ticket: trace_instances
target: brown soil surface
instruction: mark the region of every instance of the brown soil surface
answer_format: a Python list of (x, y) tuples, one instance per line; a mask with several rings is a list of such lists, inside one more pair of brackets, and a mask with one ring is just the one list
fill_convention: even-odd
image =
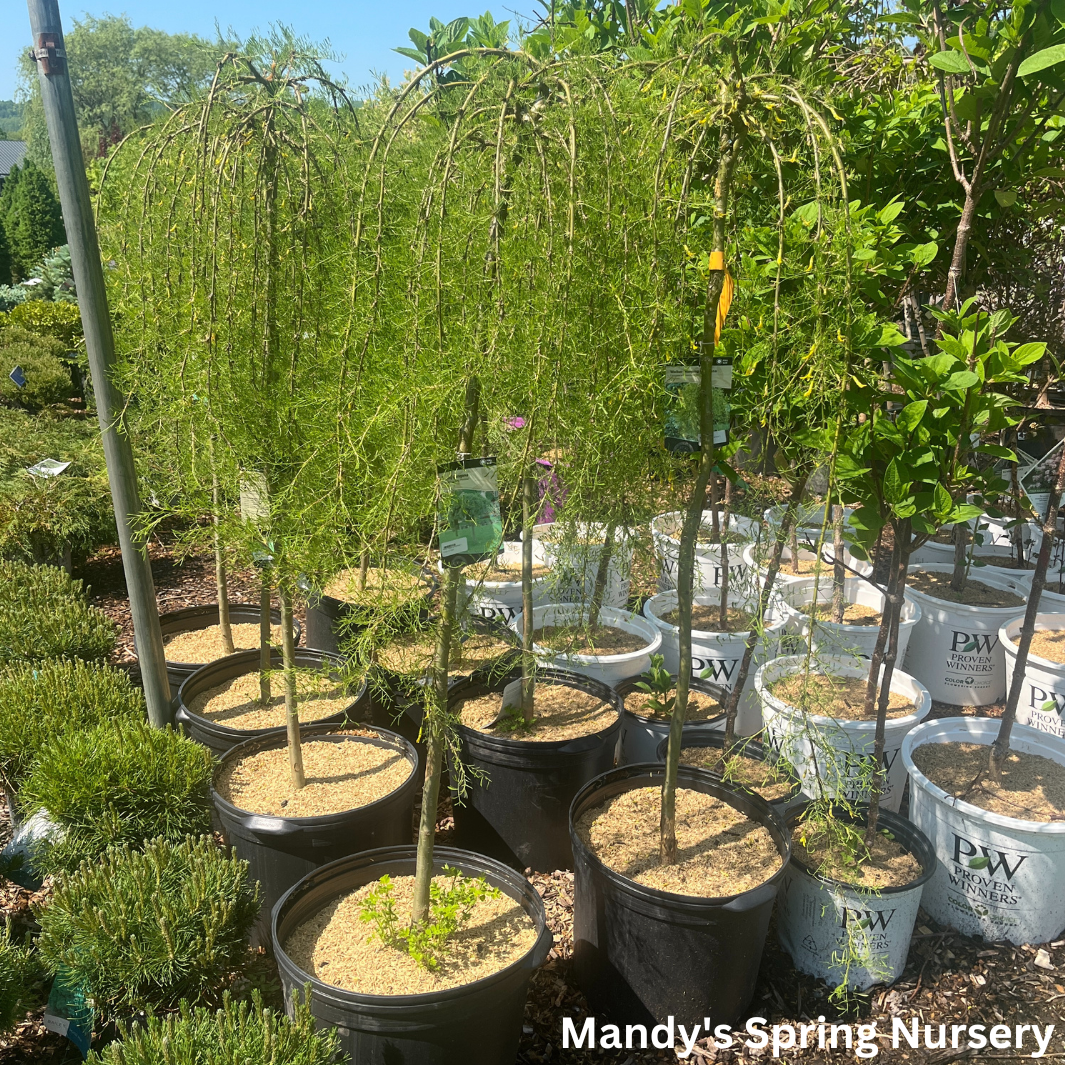
[[(223, 642), (220, 626), (216, 624), (200, 629), (173, 635), (164, 640), (165, 654), (168, 661), (186, 663), (210, 663), (228, 654)], [(260, 626), (255, 623), (231, 624), (235, 652), (258, 650), (260, 646)], [(282, 640), (281, 626), (274, 626), (271, 630), (271, 642), (274, 647), (279, 647)]]
[(647, 646), (649, 641), (643, 636), (607, 625), (597, 625), (592, 629), (578, 625), (550, 626), (535, 629), (534, 634), (535, 643), (558, 654), (572, 654), (598, 656), (623, 654), (640, 650)]
[[(723, 540), (727, 544), (731, 545), (746, 544), (750, 539), (737, 531), (729, 531), (715, 539), (712, 524), (705, 520), (700, 525), (697, 535), (697, 543), (704, 546), (719, 543)], [(681, 536), (683, 525), (683, 519), (678, 520), (674, 519), (657, 523), (657, 528), (660, 534), (678, 541)]]
[[(400, 636), (377, 650), (377, 660), (380, 665), (396, 673), (424, 675), (432, 666), (435, 653), (435, 631), (429, 630)], [(451, 672), (470, 672), (514, 648), (517, 644), (490, 634), (474, 633), (459, 641), (452, 648), (449, 667)]]
[(966, 743), (927, 743), (916, 748), (913, 755), (915, 764), (933, 782), (951, 795), (961, 796), (968, 790), (966, 801), (988, 811), (1024, 820), (1051, 822), (1065, 820), (1065, 767), (1047, 758), (1010, 750), (999, 783), (992, 782), (984, 771), (979, 783), (969, 791), (970, 784), (988, 767), (989, 746)]
[(952, 576), (949, 572), (937, 572), (918, 570), (908, 576), (908, 586), (943, 601), (964, 605), (998, 608), (1002, 607), (1023, 606), (1025, 601), (1023, 597), (1004, 589), (994, 588), (970, 575), (965, 588), (960, 594), (950, 588)]
[[(272, 699), (267, 707), (261, 704), (259, 675), (258, 671), (245, 674), (207, 690), (194, 698), (189, 707), (190, 711), (225, 726), (237, 729), (259, 729), (285, 726), (287, 720), (284, 697), (284, 678), (282, 672), (275, 670), (270, 673)], [(341, 712), (354, 701), (355, 697), (327, 677), (318, 674), (297, 671), (298, 714), (301, 722), (309, 723)]]
[[(704, 720), (724, 713), (724, 707), (707, 694), (690, 689), (688, 699), (686, 721)], [(640, 690), (628, 694), (625, 699), (625, 707), (628, 711), (651, 719), (663, 721), (672, 720), (672, 714), (651, 711), (646, 704), (652, 696)], [(675, 694), (675, 688), (664, 694), (666, 698)], [(653, 697), (661, 699), (661, 695)]]
[[(1037, 630), (1033, 635), (1030, 653), (1053, 662), (1065, 664), (1065, 630)], [(1014, 640), (1014, 646), (1018, 644), (1019, 640)]]
[(290, 782), (287, 747), (262, 751), (225, 766), (220, 773), (216, 785), (219, 794), (239, 808), (257, 814), (292, 817), (310, 817), (350, 810), (368, 805), (400, 787), (412, 773), (411, 763), (399, 753), (370, 743), (354, 739), (344, 742), (311, 740), (301, 743), (306, 785), (297, 791)]
[(1034, 569), (1034, 565), (1028, 561), (1016, 559), (1012, 557), (991, 556), (976, 554), (975, 560), (982, 563), (987, 566), (1002, 569), (1018, 571), (1029, 571)]
[(367, 572), (366, 586), (359, 589), (360, 570), (356, 568), (342, 570), (323, 588), (323, 594), (350, 604), (367, 606), (398, 605), (408, 602), (421, 594), (426, 594), (428, 589), (420, 575), (403, 568), (385, 567), (370, 567)]
[(555, 742), (599, 733), (610, 727), (617, 719), (614, 709), (591, 694), (565, 685), (540, 682), (536, 685), (533, 705), (534, 719), (531, 727), (515, 726), (517, 712), (497, 724), (503, 706), (502, 693), (489, 694), (468, 700), (461, 704), (458, 712), (461, 724), (485, 734), (532, 742)]
[[(882, 613), (879, 609), (856, 603), (849, 603), (845, 606), (842, 624), (860, 626), (880, 626)], [(836, 623), (831, 601), (818, 603), (808, 603), (798, 608), (803, 614), (812, 618)]]
[[(536, 926), (520, 905), (505, 894), (476, 902), (465, 924), (450, 938), (438, 968), (430, 971), (401, 950), (381, 942), (374, 924), (361, 920), (363, 901), (376, 885), (370, 884), (333, 902), (319, 914), (298, 927), (286, 943), (286, 952), (301, 969), (329, 985), (371, 995), (402, 995), (434, 992), (471, 983), (501, 970), (525, 954), (536, 940)], [(398, 928), (409, 926), (414, 892), (414, 876), (391, 878)], [(446, 888), (445, 877), (436, 877), (436, 882)]]
[(864, 826), (806, 822), (798, 824), (793, 832), (793, 854), (812, 872), (863, 888), (880, 889), (910, 884), (922, 874), (920, 863), (899, 843), (878, 831), (866, 857), (864, 853)]
[[(498, 560), (494, 559), (486, 561), (475, 563), (465, 568), (464, 572), (466, 584), (476, 584), (482, 581), (495, 582), (520, 582), (522, 578), (522, 565), (520, 560), (510, 561), (503, 563)], [(547, 565), (534, 563), (532, 570), (532, 579), (538, 579), (550, 572)]]
[(725, 760), (723, 749), (715, 747), (689, 746), (682, 749), (680, 758), (681, 764), (703, 768), (719, 774), (726, 782), (740, 784), (758, 793), (769, 802), (785, 798), (791, 793), (794, 781), (773, 763), (763, 761), (740, 751)]
[[(807, 712), (842, 720), (857, 721), (866, 720), (864, 709), (866, 689), (866, 678), (842, 677), (811, 673), (805, 677), (801, 674), (794, 674), (770, 684), (771, 693), (787, 705), (800, 708)], [(913, 702), (903, 695), (892, 692), (889, 697), (887, 718), (899, 718), (914, 712), (916, 708)]]
[(781, 866), (781, 858), (769, 832), (721, 800), (694, 790), (678, 787), (676, 794), (676, 824), (678, 862), (664, 867), (659, 861), (661, 793), (659, 786), (632, 789), (586, 811), (575, 825), (579, 836), (606, 866), (639, 883), (672, 893), (702, 897), (723, 897), (747, 891), (770, 878)]
[[(692, 623), (693, 630), (707, 632), (720, 632), (737, 633), (750, 631), (753, 616), (749, 611), (736, 607), (728, 607), (727, 612), (727, 627), (722, 628), (720, 622), (720, 610), (718, 606), (693, 604)], [(661, 619), (675, 626), (679, 625), (679, 609), (674, 609)]]

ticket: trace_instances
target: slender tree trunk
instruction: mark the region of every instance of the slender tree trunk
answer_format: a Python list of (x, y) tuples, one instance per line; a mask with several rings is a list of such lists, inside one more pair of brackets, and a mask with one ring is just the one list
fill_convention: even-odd
[(794, 575), (798, 575), (800, 571), (799, 560), (799, 547), (798, 542), (797, 527), (793, 525), (790, 532), (790, 545), (791, 557), (790, 564), (791, 570)]
[(284, 674), (286, 718), (291, 785), (297, 790), (305, 787), (305, 776), (302, 755), (296, 683), (295, 645), (291, 591), (283, 581), (279, 587), (282, 621), (282, 639)]
[(978, 203), (983, 194), (982, 181), (982, 169), (978, 169), (970, 180), (957, 230), (951, 263), (949, 268), (946, 289), (941, 308), (943, 312), (948, 311), (960, 303), (960, 290), (966, 271), (967, 249), (972, 230)]
[(523, 721), (528, 725), (532, 723), (534, 714), (535, 680), (536, 665), (533, 650), (534, 615), (532, 580), (534, 539), (533, 530), (536, 507), (536, 479), (527, 473), (523, 480), (523, 530), (522, 555), (522, 669), (521, 708)]
[(588, 626), (593, 631), (599, 623), (599, 619), (602, 608), (609, 576), (610, 568), (615, 548), (616, 533), (618, 524), (616, 520), (610, 520), (606, 526), (603, 545), (600, 550), (588, 614)]
[(721, 545), (721, 573), (719, 611), (719, 624), (722, 632), (728, 632), (728, 609), (730, 566), (728, 538), (730, 522), (731, 491), (732, 487), (731, 482), (726, 476), (725, 481)]
[(989, 769), (993, 780), (998, 781), (1008, 752), (1011, 732), (1014, 725), (1030, 648), (1034, 633), (1041, 595), (1044, 588), (1057, 527), (1060, 497), (1065, 489), (1065, 447), (1060, 454), (1055, 481), (1044, 516), (1040, 548), (1037, 556), (1022, 627), (1019, 635), (1017, 653), (1005, 708), (1001, 720), (1000, 728), (990, 752)]
[(954, 526), (954, 554), (953, 571), (950, 586), (953, 591), (960, 593), (964, 591), (966, 586), (967, 552), (969, 541), (969, 527), (967, 522), (961, 522)]
[(230, 618), (226, 568), (220, 530), (222, 504), (220, 487), (215, 458), (214, 440), (212, 437), (209, 450), (211, 467), (213, 522), (213, 544), (215, 560), (215, 572), (219, 619), (219, 627), (226, 655), (233, 654), (235, 649)]
[(894, 592), (894, 583), (897, 578), (901, 538), (900, 530), (903, 523), (899, 522), (899, 527), (893, 529), (893, 546), (881, 620), (868, 672), (863, 714), (863, 720), (871, 720), (875, 713), (880, 672), (891, 631), (892, 618), (890, 606)]
[(833, 510), (833, 552), (834, 556), (833, 575), (833, 598), (832, 602), (833, 618), (837, 624), (842, 624), (846, 607), (846, 590), (845, 581), (846, 573), (843, 559), (844, 553), (844, 508), (837, 504)]
[(266, 569), (264, 567), (260, 589), (260, 701), (265, 707), (272, 699), (270, 675), (272, 663), (272, 639), (271, 594), (270, 584)]
[(370, 565), (370, 553), (369, 548), (365, 548), (361, 555), (358, 582), (358, 589), (361, 591), (365, 590), (367, 584), (368, 572)]

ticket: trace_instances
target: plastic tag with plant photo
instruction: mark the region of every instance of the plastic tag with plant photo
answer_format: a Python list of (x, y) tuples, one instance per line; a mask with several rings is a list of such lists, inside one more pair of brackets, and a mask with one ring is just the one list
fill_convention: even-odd
[[(666, 449), (675, 453), (688, 453), (700, 450), (701, 438), (699, 423), (699, 398), (701, 371), (699, 366), (665, 365), (663, 369), (666, 400), (664, 415), (664, 440)], [(733, 360), (729, 355), (713, 358), (712, 391), (714, 426), (714, 445), (727, 444), (730, 419), (730, 406), (727, 393), (732, 387)]]
[(439, 547), (443, 564), (450, 568), (461, 567), (493, 557), (499, 549), (503, 537), (495, 457), (476, 459), (464, 459), (438, 466), (439, 498)]

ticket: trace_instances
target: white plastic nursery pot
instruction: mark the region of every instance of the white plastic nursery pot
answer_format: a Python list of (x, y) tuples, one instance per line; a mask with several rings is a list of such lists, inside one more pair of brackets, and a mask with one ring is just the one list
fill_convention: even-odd
[[(721, 685), (728, 691), (732, 690), (744, 653), (748, 632), (721, 633), (692, 629), (692, 668), (694, 676), (699, 677), (706, 670), (710, 671), (705, 679)], [(780, 637), (784, 631), (787, 618), (776, 612), (771, 602), (764, 638), (757, 645), (737, 711), (736, 731), (741, 736), (755, 735), (762, 727), (761, 704), (753, 684), (753, 677), (759, 666), (778, 655)], [(680, 628), (664, 620), (665, 616), (677, 607), (677, 591), (659, 592), (646, 601), (643, 608), (645, 617), (661, 633), (661, 650), (666, 668), (675, 675), (679, 669), (680, 643)], [(719, 595), (695, 595), (694, 602), (697, 606), (716, 605), (720, 600)], [(741, 593), (728, 596), (729, 606), (736, 607), (750, 605), (749, 597)]]
[[(1024, 610), (1022, 605), (999, 607), (968, 606), (942, 600), (907, 586), (906, 594), (921, 606), (921, 615), (912, 633), (903, 668), (926, 686), (933, 699), (957, 705), (982, 706), (1000, 702), (1006, 695), (1005, 655), (999, 637), (1000, 627)], [(1023, 583), (988, 567), (970, 573), (970, 578), (994, 588), (1015, 593), (1025, 600), (1028, 591)], [(953, 566), (944, 564), (924, 564), (916, 567), (911, 566), (909, 572), (926, 571), (950, 574)]]
[[(652, 541), (659, 566), (658, 588), (661, 592), (676, 588), (680, 543), (679, 536), (663, 530), (676, 530), (685, 518), (684, 511), (662, 513), (651, 520)], [(722, 574), (722, 544), (697, 544), (694, 582), (695, 592), (720, 586)], [(761, 527), (755, 520), (737, 515), (729, 515), (728, 531), (750, 540), (757, 539)], [(731, 582), (744, 580), (745, 563), (742, 543), (726, 544)], [(712, 511), (704, 511), (702, 521), (706, 527), (712, 524)]]
[[(587, 604), (592, 600), (607, 527), (601, 523), (578, 523), (568, 538), (561, 523), (549, 523), (533, 527), (534, 543), (552, 572), (545, 578), (548, 602)], [(631, 530), (617, 527), (607, 571), (603, 605), (622, 609), (628, 602), (634, 541)]]
[[(808, 503), (797, 506), (794, 522), (796, 538), (801, 547), (814, 547), (819, 543), (826, 547), (831, 547), (834, 539), (833, 514), (829, 511), (827, 526), (825, 522), (825, 505), (821, 503)], [(774, 538), (788, 508), (786, 503), (767, 507), (762, 514), (770, 530), (769, 540)], [(848, 524), (854, 508), (845, 507), (844, 512), (844, 541), (853, 537), (853, 530)]]
[[(759, 559), (758, 551), (768, 554), (772, 548), (771, 544), (763, 542), (762, 544), (749, 544), (743, 551), (743, 560), (750, 573), (757, 575), (759, 583), (763, 583), (768, 574), (768, 562)], [(814, 580), (807, 574), (793, 574), (789, 569), (791, 558), (791, 549), (786, 545), (783, 550), (781, 563), (775, 583), (777, 590), (785, 585), (807, 580)], [(848, 574), (870, 575), (872, 571), (872, 563), (857, 559), (845, 546), (844, 559)], [(832, 544), (826, 544), (822, 549), (823, 568), (819, 575), (821, 580), (832, 584), (834, 570), (833, 563)], [(811, 561), (818, 557), (816, 553), (799, 546), (799, 561)]]
[[(793, 852), (777, 898), (777, 932), (780, 943), (800, 971), (821, 979), (834, 988), (844, 984), (851, 990), (864, 991), (876, 984), (893, 984), (903, 973), (924, 887), (934, 873), (937, 863), (933, 847), (923, 832), (900, 815), (883, 810), (877, 826), (887, 830), (921, 865), (921, 874), (909, 884), (865, 892), (848, 883), (819, 875), (807, 867)], [(790, 809), (785, 817), (789, 831), (793, 830), (809, 803)], [(832, 815), (864, 828), (865, 817), (855, 817), (839, 806)]]
[[(1065, 736), (1062, 713), (1065, 708), (1065, 665), (1029, 653), (1025, 666), (1017, 712), (1017, 721), (1038, 731), (1061, 737)], [(1007, 682), (1011, 684), (1017, 656), (1017, 645), (1024, 619), (1022, 614), (1001, 627), (999, 635), (1005, 654)], [(1065, 613), (1039, 613), (1036, 618), (1036, 631), (1057, 630), (1065, 629)]]
[[(599, 623), (634, 634), (646, 640), (645, 646), (635, 651), (606, 655), (558, 654), (546, 647), (534, 643), (534, 653), (543, 664), (593, 677), (612, 687), (624, 679), (649, 670), (652, 655), (658, 652), (662, 641), (661, 633), (645, 619), (626, 611), (605, 607), (600, 610)], [(546, 626), (578, 625), (585, 622), (586, 612), (581, 606), (568, 604), (550, 604), (533, 608), (534, 630)], [(521, 638), (523, 617), (520, 612), (509, 625)]]
[[(950, 742), (992, 744), (1000, 728), (997, 719), (947, 718), (927, 722), (910, 732), (903, 745), (902, 757), (910, 777), (909, 817), (931, 840), (938, 860), (935, 874), (926, 886), (922, 906), (935, 919), (967, 935), (980, 935), (989, 940), (1006, 940), (1014, 944), (1036, 944), (1054, 940), (1065, 927), (1065, 820), (1047, 823), (1017, 819), (994, 813), (955, 798), (933, 783), (914, 764), (913, 753), (924, 744)], [(1065, 766), (1065, 740), (1017, 723), (1011, 733), (1010, 750), (1038, 755)]]
[[(833, 798), (844, 797), (852, 803), (868, 802), (870, 789), (868, 782), (875, 743), (876, 720), (849, 721), (812, 713), (805, 713), (775, 697), (770, 690), (774, 682), (807, 669), (807, 656), (799, 655), (773, 659), (757, 671), (754, 684), (762, 703), (762, 714), (769, 740), (794, 766), (808, 796)], [(917, 709), (912, 714), (886, 720), (883, 762), (887, 777), (881, 795), (881, 808), (898, 812), (907, 777), (899, 755), (905, 736), (930, 713), (932, 702), (927, 689), (913, 677), (896, 669), (891, 676), (890, 690), (912, 701)], [(821, 656), (809, 664), (812, 672), (866, 680), (869, 668), (845, 656)]]
[[(829, 581), (806, 578), (790, 582), (780, 588), (780, 596), (791, 621), (789, 628), (806, 639), (813, 628), (812, 648), (818, 654), (848, 655), (871, 659), (879, 632), (879, 625), (838, 624), (828, 618), (813, 619), (802, 609), (812, 602), (831, 605), (834, 594), (834, 583)], [(846, 604), (858, 604), (882, 612), (886, 597), (878, 588), (861, 578), (848, 578), (843, 585)], [(921, 615), (921, 608), (916, 601), (907, 596), (904, 601), (898, 639), (898, 662), (904, 659), (911, 634)]]
[[(522, 587), (521, 580), (494, 581), (490, 580), (478, 581), (466, 577), (464, 588), (464, 599), (459, 611), (488, 619), (497, 618), (509, 624), (522, 610)], [(548, 575), (533, 579), (532, 586), (534, 607), (548, 601)], [(521, 564), (522, 557), (521, 543), (504, 542), (501, 554), (506, 565)], [(534, 564), (545, 565), (547, 560), (534, 558)], [(442, 565), (438, 562), (438, 569), (442, 571)]]

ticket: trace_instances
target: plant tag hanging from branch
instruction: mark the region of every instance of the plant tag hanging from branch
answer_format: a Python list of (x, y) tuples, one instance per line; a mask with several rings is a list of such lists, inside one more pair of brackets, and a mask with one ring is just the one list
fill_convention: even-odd
[(1051, 492), (1056, 481), (1060, 451), (1065, 445), (1065, 441), (1059, 441), (1041, 458), (1019, 474), (1019, 483), (1031, 503), (1037, 517), (1041, 519), (1046, 512)]
[(242, 471), (240, 479), (239, 498), (241, 519), (258, 524), (268, 521), (270, 514), (270, 497), (268, 483), (264, 475), (257, 471)]
[(438, 466), (439, 512), (439, 547), (443, 564), (451, 569), (494, 557), (502, 541), (502, 532), (496, 462), (495, 457), (462, 459)]
[[(699, 423), (699, 396), (701, 373), (699, 366), (665, 365), (663, 369), (666, 398), (664, 417), (665, 448), (672, 453), (689, 453), (699, 451), (701, 446)], [(728, 394), (732, 387), (733, 361), (731, 356), (715, 356), (713, 360), (711, 385), (712, 389), (715, 446), (727, 444), (730, 414)]]

